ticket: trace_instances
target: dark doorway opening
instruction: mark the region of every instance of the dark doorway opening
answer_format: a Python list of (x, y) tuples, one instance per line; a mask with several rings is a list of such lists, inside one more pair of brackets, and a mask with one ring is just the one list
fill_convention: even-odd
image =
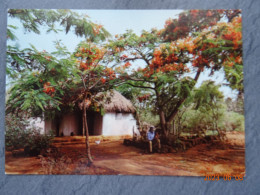
[(89, 133), (90, 136), (95, 135), (102, 135), (102, 126), (103, 118), (100, 113), (92, 111), (87, 111), (87, 121)]
[(87, 123), (88, 125), (89, 135), (96, 135), (94, 134), (95, 130), (94, 128), (95, 126), (95, 112), (91, 111), (88, 111), (87, 114)]

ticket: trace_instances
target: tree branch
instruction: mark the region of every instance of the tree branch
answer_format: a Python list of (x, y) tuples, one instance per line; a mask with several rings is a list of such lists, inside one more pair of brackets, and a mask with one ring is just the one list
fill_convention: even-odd
[[(179, 100), (176, 105), (175, 107), (169, 116), (168, 118), (167, 116), (167, 122), (171, 122), (174, 118), (178, 112), (179, 108), (186, 99), (188, 95), (186, 95), (186, 96)], [(194, 81), (197, 81), (200, 75), (201, 71), (202, 70), (198, 70), (196, 75), (195, 76)]]
[(130, 83), (125, 83), (131, 86), (141, 88), (145, 88), (154, 90), (156, 89), (151, 87), (145, 86), (140, 86), (134, 85)]
[(98, 83), (102, 78), (101, 76), (90, 88), (89, 86), (89, 90), (90, 90), (98, 84)]
[(132, 58), (127, 58), (123, 60), (124, 62), (137, 60), (138, 59), (144, 59), (139, 57), (134, 57)]
[(140, 50), (136, 48), (136, 51), (141, 55), (143, 60), (145, 61), (147, 65), (150, 65), (148, 58), (147, 60), (146, 57)]
[(131, 78), (132, 77), (128, 78), (128, 80), (137, 81), (138, 82), (139, 81), (144, 82), (155, 83), (153, 81), (149, 81), (141, 79)]

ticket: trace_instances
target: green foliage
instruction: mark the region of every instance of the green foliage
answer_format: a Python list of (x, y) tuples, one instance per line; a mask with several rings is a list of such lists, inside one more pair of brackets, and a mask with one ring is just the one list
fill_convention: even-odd
[[(140, 88), (134, 87), (127, 84), (123, 84), (116, 88), (117, 92), (118, 91), (124, 96), (132, 102), (136, 110), (136, 119), (141, 122), (145, 122), (149, 124), (151, 124), (155, 126), (159, 125), (159, 117), (155, 111), (154, 110), (154, 106), (152, 94), (152, 91), (148, 89), (147, 90)], [(143, 100), (142, 101), (142, 97), (148, 97)], [(130, 82), (134, 84), (135, 83), (134, 81)]]
[[(47, 26), (48, 28), (47, 32), (53, 31), (57, 33), (59, 30), (56, 29), (56, 25), (63, 27), (66, 33), (73, 29), (76, 36), (83, 36), (87, 39), (93, 42), (103, 41), (110, 35), (103, 27), (92, 22), (88, 18), (88, 16), (81, 15), (74, 12), (70, 10), (58, 10), (18, 9), (9, 9), (8, 12), (9, 16), (15, 18), (19, 19), (23, 27), (26, 32), (33, 32), (40, 35), (40, 26)], [(35, 48), (27, 48), (22, 50), (15, 46), (11, 46), (7, 45), (7, 74), (12, 78), (16, 78), (18, 73), (25, 70), (25, 69), (36, 70), (42, 69), (43, 63), (47, 60), (40, 57), (44, 57), (40, 53), (36, 53)], [(68, 55), (67, 49), (59, 43), (55, 43), (56, 45), (57, 51), (51, 54), (53, 55), (60, 56), (66, 54)], [(15, 41), (16, 40), (15, 31), (18, 27), (8, 25), (7, 33), (8, 39)]]
[(195, 105), (195, 109), (197, 109), (201, 107), (201, 109), (217, 109), (219, 105), (217, 104), (221, 101), (222, 101), (224, 96), (223, 96), (222, 92), (219, 91), (219, 85), (215, 85), (214, 82), (215, 81), (204, 81), (201, 86), (197, 89), (195, 89), (194, 99)]
[(9, 16), (19, 19), (22, 24), (24, 29), (29, 32), (33, 32), (37, 34), (41, 33), (39, 28), (43, 25), (47, 26), (48, 28), (47, 32), (53, 31), (58, 32), (54, 25), (58, 25), (64, 28), (65, 32), (68, 33), (73, 28), (75, 33), (77, 36), (85, 37), (93, 40), (98, 38), (100, 40), (104, 40), (109, 34), (103, 27), (99, 29), (99, 33), (95, 35), (94, 31), (96, 24), (90, 21), (87, 15), (81, 15), (77, 13), (70, 10), (66, 10), (58, 9), (60, 10), (27, 9), (9, 9), (8, 12)]
[(198, 88), (194, 89), (188, 99), (186, 100), (176, 116), (175, 121), (176, 128), (178, 129), (178, 132), (184, 131), (189, 132), (195, 132), (199, 133), (202, 129), (206, 134), (206, 130), (215, 130), (224, 129), (223, 126), (226, 120), (225, 115), (227, 112), (227, 107), (223, 100), (223, 94), (219, 90), (219, 85), (215, 85), (213, 81), (206, 81)]
[(244, 131), (245, 129), (244, 125), (245, 121), (244, 116), (241, 114), (234, 112), (226, 112), (224, 115), (224, 119), (221, 125), (220, 124), (220, 128), (221, 128), (228, 131)]
[(26, 140), (28, 137), (29, 133), (30, 132), (26, 130), (26, 128), (29, 124), (28, 121), (22, 119), (15, 116), (10, 115), (6, 115), (6, 119), (5, 124), (6, 124), (5, 141), (6, 150), (10, 151), (25, 147)]
[(40, 130), (33, 126), (29, 124), (28, 120), (25, 119), (25, 118), (13, 115), (6, 115), (6, 125), (5, 138), (5, 142), (6, 150), (8, 151), (12, 151), (23, 148), (24, 149), (30, 154), (36, 153), (40, 154), (38, 153), (42, 150), (44, 150), (51, 146), (49, 145), (52, 143), (53, 135), (44, 135), (40, 134)]
[(158, 115), (153, 114), (151, 111), (147, 110), (141, 110), (139, 116), (140, 120), (143, 122), (145, 122), (154, 126), (158, 126), (160, 124), (160, 120)]
[[(25, 110), (28, 116), (38, 116), (42, 114), (46, 109), (58, 109), (59, 111), (60, 97), (58, 96), (53, 96), (53, 97), (49, 95), (44, 92), (44, 88), (43, 81), (41, 83), (41, 75), (36, 73), (26, 72), (20, 75), (21, 77), (17, 79), (13, 86), (8, 93), (11, 94), (10, 95), (7, 101), (6, 109), (6, 113), (18, 113)], [(62, 89), (58, 89), (56, 86), (57, 94), (62, 94)], [(56, 81), (51, 84), (56, 85)], [(44, 78), (48, 80), (48, 77)]]
[(225, 77), (229, 83), (229, 86), (232, 88), (230, 89), (236, 90), (240, 93), (238, 94), (243, 94), (244, 90), (243, 81), (243, 65), (235, 63), (233, 67), (225, 66), (224, 70), (225, 72)]
[(193, 90), (195, 91), (194, 97), (195, 109), (198, 109), (202, 112), (208, 112), (209, 115), (212, 119), (213, 128), (218, 131), (218, 124), (220, 119), (224, 112), (223, 109), (223, 100), (224, 96), (223, 96), (222, 92), (218, 91), (220, 86), (216, 85), (215, 85), (213, 81), (204, 81), (201, 86), (197, 89)]
[[(47, 71), (52, 74), (52, 77), (55, 81), (55, 77), (59, 76), (58, 73), (64, 76), (64, 73), (71, 71), (72, 62), (70, 58), (69, 59), (70, 54), (67, 50), (67, 48), (58, 41), (54, 43), (57, 51), (49, 53), (44, 50), (39, 52), (32, 44), (30, 48), (26, 48), (21, 50), (16, 46), (7, 46), (7, 74), (10, 78), (15, 80), (20, 77), (20, 74), (26, 71), (35, 71), (47, 73)], [(54, 68), (55, 70), (57, 72), (54, 72)]]
[[(149, 62), (152, 58), (152, 54), (161, 41), (160, 37), (158, 36), (157, 35), (157, 30), (154, 29), (149, 32), (147, 31), (143, 31), (141, 35), (141, 36), (136, 35), (133, 31), (129, 30), (125, 33), (121, 35), (116, 35), (117, 37), (116, 39), (110, 40), (106, 47), (110, 51), (111, 55), (109, 60), (118, 63), (124, 63), (128, 61), (136, 61), (140, 60), (142, 61), (144, 60), (146, 64), (149, 64)], [(123, 55), (127, 55), (127, 59), (123, 59), (122, 57)]]
[(17, 29), (17, 27), (12, 25), (8, 25), (7, 32), (7, 39), (13, 40), (11, 41), (17, 40), (17, 38), (14, 33), (13, 30)]
[[(212, 109), (194, 109), (194, 102), (190, 102), (189, 106), (187, 107), (182, 107), (179, 111), (176, 118), (175, 119), (175, 124), (178, 131), (179, 132), (197, 132), (200, 130), (204, 130), (206, 134), (213, 133), (212, 130), (215, 130), (216, 126), (221, 130), (228, 131), (244, 131), (244, 118), (243, 114), (237, 113), (238, 112), (228, 111), (229, 102), (222, 102), (218, 105), (218, 109), (216, 114), (216, 110), (213, 112), (215, 112), (213, 115), (213, 113)], [(215, 114), (219, 115), (218, 116), (217, 121), (214, 116), (214, 115)]]
[(225, 102), (227, 106), (227, 110), (230, 112), (234, 112), (238, 113), (242, 115), (244, 114), (244, 105), (243, 96), (238, 96), (238, 98), (233, 100), (234, 99), (229, 98), (225, 99)]
[(29, 155), (36, 155), (40, 154), (41, 151), (44, 150), (48, 149), (50, 146), (54, 137), (53, 134), (49, 135), (44, 135), (40, 134), (39, 130), (38, 130), (35, 128), (33, 128), (30, 132), (25, 144), (26, 145), (25, 150), (26, 153), (28, 150)]
[[(181, 118), (181, 119), (177, 119), (177, 121), (178, 123), (178, 120), (181, 120), (180, 125), (181, 123), (180, 129), (186, 129), (182, 127), (186, 127), (189, 131), (195, 131), (199, 129), (199, 128), (208, 129), (215, 129), (214, 125), (215, 121), (211, 110), (200, 110), (202, 109), (196, 110), (192, 109), (192, 107), (189, 107), (184, 113)], [(225, 119), (224, 114), (226, 110), (224, 105), (221, 105), (222, 109), (219, 109), (218, 112), (219, 117), (217, 122), (218, 126), (222, 127), (223, 120)]]
[[(32, 45), (30, 49), (29, 48), (22, 51), (23, 54), (27, 52), (26, 56), (23, 55), (16, 58), (22, 61), (17, 65), (18, 69), (14, 69), (8, 65), (10, 72), (9, 76), (13, 77), (12, 86), (8, 92), (9, 96), (7, 100), (6, 113), (18, 113), (25, 110), (27, 114), (33, 116), (40, 116), (44, 111), (46, 115), (53, 110), (60, 110), (60, 104), (68, 86), (72, 87), (76, 84), (71, 79), (75, 66), (74, 61), (70, 58), (68, 58), (68, 53), (65, 47), (60, 42), (56, 42), (57, 51), (52, 54), (45, 51), (40, 52)], [(24, 64), (22, 60), (27, 61)], [(31, 66), (27, 64), (30, 61)], [(59, 56), (56, 59), (55, 55)]]
[(241, 14), (241, 10), (189, 10), (183, 12), (179, 14), (179, 18), (173, 19), (169, 18), (166, 22), (164, 31), (162, 33), (162, 37), (163, 35), (165, 41), (174, 41), (178, 39), (184, 38), (190, 35), (191, 34), (195, 36), (196, 36), (196, 33), (200, 32), (207, 28), (214, 26), (218, 21), (223, 20), (228, 20), (229, 22), (235, 17), (240, 15)]

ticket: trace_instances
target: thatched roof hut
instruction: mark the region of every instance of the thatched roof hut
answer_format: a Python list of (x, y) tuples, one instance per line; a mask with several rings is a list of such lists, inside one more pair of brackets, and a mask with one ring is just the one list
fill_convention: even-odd
[(130, 100), (127, 99), (122, 95), (118, 92), (114, 90), (111, 92), (107, 92), (109, 93), (108, 95), (110, 100), (108, 101), (104, 104), (104, 108), (106, 112), (124, 113), (135, 113), (135, 109), (133, 105)]
[[(133, 115), (136, 111), (132, 103), (117, 91), (112, 90), (102, 93), (98, 93), (95, 98), (97, 102), (98, 100), (102, 104), (105, 111), (105, 113), (101, 115), (101, 113), (89, 110), (87, 110), (87, 120), (89, 135), (103, 135), (107, 136), (116, 135), (132, 135), (137, 129), (136, 121)], [(46, 121), (46, 125), (51, 126), (47, 128), (52, 130), (54, 126), (59, 128), (56, 131), (58, 135), (62, 135), (67, 136), (72, 135), (82, 135), (82, 113), (78, 111), (75, 111), (71, 113), (64, 113), (60, 119), (58, 124), (52, 125), (53, 121)], [(82, 108), (82, 103), (78, 105)]]

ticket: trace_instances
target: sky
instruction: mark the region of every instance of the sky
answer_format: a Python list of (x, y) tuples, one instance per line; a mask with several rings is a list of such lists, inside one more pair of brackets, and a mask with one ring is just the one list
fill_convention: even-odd
[[(162, 29), (167, 19), (172, 18), (178, 17), (178, 14), (182, 12), (182, 10), (73, 10), (73, 11), (88, 15), (90, 20), (95, 23), (103, 25), (106, 30), (113, 36), (117, 34), (121, 34), (125, 32), (130, 29), (134, 31), (138, 36), (144, 30), (149, 30), (153, 28)], [(20, 48), (25, 48), (30, 47), (30, 44), (34, 45), (39, 51), (45, 50), (51, 52), (55, 50), (54, 46), (53, 41), (57, 40), (61, 40), (63, 44), (67, 47), (70, 52), (73, 52), (80, 41), (84, 41), (84, 38), (77, 37), (72, 31), (67, 34), (63, 31), (56, 35), (54, 32), (49, 33), (45, 33), (46, 29), (42, 26), (40, 29), (42, 33), (39, 35), (32, 33), (25, 32), (17, 19), (8, 18), (8, 25), (13, 25), (18, 26), (18, 29), (14, 31), (18, 39), (19, 44)], [(204, 71), (197, 82), (196, 87), (199, 87), (203, 81), (210, 79), (214, 80), (217, 84), (226, 83), (224, 77), (224, 73), (222, 70), (213, 76), (209, 77), (209, 71)], [(220, 89), (224, 94), (226, 98), (227, 97), (235, 98), (237, 93), (226, 86), (222, 86)], [(15, 44), (14, 42), (8, 41), (8, 44)]]

